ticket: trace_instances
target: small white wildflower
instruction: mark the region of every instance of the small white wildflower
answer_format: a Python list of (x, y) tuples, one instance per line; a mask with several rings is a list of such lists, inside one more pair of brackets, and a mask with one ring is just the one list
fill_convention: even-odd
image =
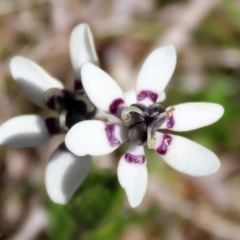
[(207, 175), (213, 173), (219, 169), (220, 163), (216, 155), (202, 146), (185, 138), (171, 134), (166, 134), (159, 132), (159, 129), (166, 129), (176, 131), (186, 131), (196, 129), (214, 123), (222, 116), (224, 111), (222, 105), (211, 103), (185, 103), (170, 107), (165, 109), (162, 105), (156, 103), (161, 96), (167, 84), (171, 77), (176, 65), (176, 53), (173, 46), (165, 46), (157, 49), (150, 54), (144, 63), (137, 80), (136, 91), (124, 94), (116, 82), (106, 73), (97, 67), (90, 63), (84, 64), (82, 68), (82, 77), (84, 89), (92, 102), (100, 109), (117, 117), (120, 120), (112, 123), (95, 120), (85, 121), (77, 124), (67, 133), (65, 141), (67, 148), (78, 156), (83, 156), (87, 154), (94, 155), (103, 155), (112, 152), (124, 142), (130, 140), (130, 145), (126, 153), (121, 157), (118, 167), (118, 178), (121, 185), (125, 190), (128, 197), (129, 202), (132, 207), (138, 206), (141, 202), (146, 192), (147, 180), (146, 158), (144, 153), (143, 144), (154, 150), (160, 155), (164, 161), (177, 170), (190, 175), (197, 176)]
[[(0, 130), (0, 144), (5, 146), (16, 147), (31, 147), (40, 145), (47, 141), (56, 134), (65, 133), (76, 123), (85, 119), (92, 119), (96, 112), (96, 110), (86, 95), (82, 86), (80, 75), (80, 69), (84, 63), (89, 62), (98, 65), (98, 59), (95, 51), (93, 39), (89, 26), (86, 24), (79, 24), (73, 31), (70, 38), (70, 47), (71, 59), (75, 75), (74, 90), (72, 91), (65, 89), (61, 82), (51, 76), (35, 63), (28, 59), (18, 56), (12, 58), (10, 64), (10, 70), (15, 81), (28, 98), (37, 105), (43, 108), (49, 108), (59, 113), (59, 118), (49, 116), (31, 115), (24, 115), (12, 118), (1, 125)], [(47, 165), (45, 178), (47, 191), (50, 197), (54, 202), (62, 204), (67, 203), (79, 185), (83, 182), (90, 170), (91, 162), (90, 156), (79, 157), (70, 152), (63, 142), (52, 154)]]

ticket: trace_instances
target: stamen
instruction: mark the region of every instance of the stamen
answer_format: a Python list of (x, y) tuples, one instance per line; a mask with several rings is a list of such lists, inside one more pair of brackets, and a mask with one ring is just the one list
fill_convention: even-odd
[(50, 98), (54, 95), (64, 96), (63, 95), (63, 94), (61, 90), (56, 88), (51, 88), (47, 90), (44, 94), (44, 99), (47, 103), (48, 102)]
[(121, 117), (124, 122), (129, 122), (131, 120), (131, 116), (130, 114), (131, 112), (135, 112), (141, 115), (142, 116), (146, 115), (144, 113), (144, 112), (137, 107), (133, 106), (132, 106), (125, 108), (122, 112)]
[(173, 113), (175, 110), (175, 109), (172, 105), (168, 111), (167, 109), (168, 117), (171, 117)]
[(162, 118), (167, 117), (165, 116), (171, 117), (173, 113), (173, 112), (175, 109), (175, 108), (171, 106), (169, 110), (167, 110), (164, 112), (158, 115), (157, 118), (160, 118), (158, 119)]
[[(149, 149), (154, 149), (156, 138), (155, 139), (156, 128), (154, 128), (154, 124), (150, 126), (149, 126), (147, 130), (147, 144)], [(170, 107), (170, 109), (158, 115), (157, 118), (159, 119), (163, 118), (167, 116), (170, 117), (172, 116), (173, 112), (175, 109), (174, 107)]]
[(148, 127), (147, 132), (147, 144), (149, 149), (154, 149), (156, 139), (152, 134), (152, 127)]
[(61, 128), (62, 129), (66, 131), (68, 131), (68, 127), (66, 125), (66, 119), (67, 111), (65, 110), (61, 112), (59, 119), (59, 124)]

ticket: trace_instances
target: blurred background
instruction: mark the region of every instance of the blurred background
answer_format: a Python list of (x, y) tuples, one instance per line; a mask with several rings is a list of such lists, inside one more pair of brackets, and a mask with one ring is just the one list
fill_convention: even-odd
[(214, 102), (224, 105), (225, 113), (221, 120), (211, 126), (193, 131), (177, 134), (189, 138), (205, 146), (215, 152), (221, 160), (222, 166), (217, 173), (206, 177), (194, 178), (178, 172), (168, 166), (152, 151), (146, 151), (148, 159), (149, 181), (146, 195), (141, 205), (135, 209), (130, 208), (125, 193), (117, 181), (116, 170), (118, 160), (126, 148), (125, 145), (110, 155), (93, 159), (93, 167), (90, 174), (69, 203), (65, 206), (57, 205), (50, 201), (45, 190), (44, 177), (46, 164), (51, 154), (61, 141), (60, 137), (56, 137), (51, 141), (39, 147), (26, 149), (0, 148), (0, 239), (28, 240), (35, 239), (43, 239), (124, 240), (136, 239), (141, 240), (240, 240), (240, 232), (240, 90), (240, 0), (77, 0), (0, 0), (0, 124), (14, 116), (33, 113), (43, 114), (44, 110), (37, 107), (27, 99), (14, 82), (9, 71), (9, 60), (15, 55), (20, 55), (34, 60), (51, 74), (65, 83), (71, 89), (73, 85), (73, 74), (69, 54), (69, 37), (73, 27), (82, 22), (89, 23), (93, 33), (101, 67), (116, 79), (125, 91), (134, 88), (139, 70), (144, 59), (153, 49), (166, 44), (172, 44), (176, 47), (178, 55), (177, 68), (166, 90), (167, 98), (163, 105), (168, 106), (184, 102), (199, 101)]

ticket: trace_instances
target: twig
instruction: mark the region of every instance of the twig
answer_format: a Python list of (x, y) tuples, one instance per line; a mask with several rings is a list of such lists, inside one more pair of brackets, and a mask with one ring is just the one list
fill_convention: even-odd
[(154, 49), (162, 45), (167, 45), (172, 44), (177, 48), (178, 52), (183, 50), (187, 45), (191, 38), (191, 34), (199, 25), (206, 17), (218, 4), (220, 0), (191, 0), (184, 8), (181, 4), (181, 8), (177, 11), (175, 15), (171, 15), (171, 17), (174, 17), (174, 22), (172, 26), (165, 33), (160, 39), (154, 46), (153, 49)]
[(190, 201), (185, 199), (178, 194), (173, 192), (166, 186), (156, 178), (150, 176), (149, 178), (148, 191), (147, 195), (150, 195), (150, 198), (155, 200), (158, 204), (163, 206), (166, 209), (171, 212), (176, 213), (182, 217), (188, 219), (197, 226), (202, 229), (209, 232), (214, 235), (224, 239), (233, 240), (239, 240), (240, 233), (240, 229), (238, 225), (230, 221), (225, 219), (218, 215), (213, 212), (212, 208), (198, 204), (198, 205)]
[(49, 0), (36, 0), (31, 3), (26, 3), (21, 5), (17, 7), (13, 6), (15, 7), (4, 7), (6, 8), (2, 7), (0, 9), (0, 17), (4, 16), (5, 15), (10, 14), (15, 12), (24, 10), (30, 8), (34, 7), (38, 5), (44, 4), (49, 2)]
[(47, 213), (46, 210), (41, 207), (36, 207), (38, 208), (34, 208), (29, 214), (27, 218), (20, 229), (19, 230), (11, 239), (12, 240), (31, 240), (36, 238), (43, 230), (47, 229), (49, 221), (49, 218)]

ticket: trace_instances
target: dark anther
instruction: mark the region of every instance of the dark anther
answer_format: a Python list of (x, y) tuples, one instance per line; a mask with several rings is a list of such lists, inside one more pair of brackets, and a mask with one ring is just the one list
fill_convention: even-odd
[(74, 125), (79, 122), (85, 120), (83, 116), (76, 111), (75, 110), (71, 110), (67, 112), (66, 117), (65, 124), (68, 129), (69, 129)]
[(139, 123), (135, 125), (131, 128), (129, 130), (128, 137), (129, 135), (129, 139), (132, 143), (133, 142), (138, 145), (141, 145), (145, 143), (147, 139), (147, 126), (145, 122), (141, 122), (143, 123)]
[(64, 130), (70, 129), (72, 126), (81, 121), (91, 119), (95, 116), (96, 112), (96, 109), (93, 104), (92, 104), (83, 89), (77, 92), (70, 91), (65, 89), (64, 90), (58, 89), (49, 89), (45, 94), (46, 105), (51, 109), (52, 109), (60, 113), (61, 119), (61, 120), (64, 119), (64, 122), (61, 121), (60, 125), (63, 127), (64, 125)]
[(158, 104), (153, 104), (148, 107), (149, 117), (153, 118), (162, 113), (165, 112), (165, 109), (162, 105)]

